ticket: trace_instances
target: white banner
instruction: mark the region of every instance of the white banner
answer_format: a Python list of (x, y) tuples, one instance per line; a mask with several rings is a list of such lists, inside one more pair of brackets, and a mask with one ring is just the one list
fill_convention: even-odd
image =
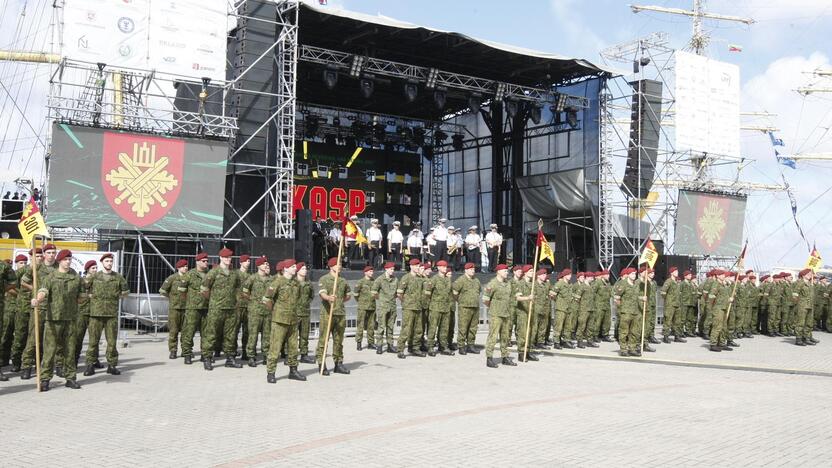
[(675, 69), (675, 117), (676, 151), (693, 151), (726, 156), (740, 156), (740, 118), (739, 114), (740, 86), (739, 66), (706, 58), (692, 53), (677, 51), (675, 55), (676, 62)]
[[(100, 271), (101, 267), (99, 260), (101, 256), (108, 252), (100, 251), (72, 251), (72, 257), (71, 268), (75, 270), (78, 274), (83, 274), (85, 263), (90, 260), (95, 260), (98, 264)], [(28, 249), (14, 249), (13, 258), (20, 254), (22, 254), (29, 258), (29, 264), (31, 260)], [(119, 267), (119, 252), (112, 252), (114, 258), (113, 271), (118, 271)]]
[(213, 80), (225, 80), (226, 40), (228, 27), (227, 2), (220, 0), (65, 0), (62, 56), (74, 59), (111, 65), (159, 71), (195, 78), (209, 77)]

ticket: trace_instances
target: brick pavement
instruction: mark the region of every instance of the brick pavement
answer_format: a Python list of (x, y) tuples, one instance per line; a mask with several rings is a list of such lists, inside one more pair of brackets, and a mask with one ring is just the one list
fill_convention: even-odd
[[(63, 379), (53, 379), (54, 390), (38, 396), (32, 383), (15, 379), (1, 384), (3, 466), (62, 465), (74, 466), (251, 466), (360, 466), (421, 465), (461, 466), (534, 465), (579, 466), (665, 465), (828, 465), (832, 455), (830, 378), (546, 356), (540, 362), (487, 370), (484, 355), (397, 359), (394, 355), (355, 350), (348, 339), (344, 351), (353, 375), (318, 377), (312, 364), (300, 366), (309, 382), (286, 381), (284, 367), (278, 367), (278, 384), (265, 384), (265, 367), (204, 371), (198, 363), (189, 367), (169, 359), (162, 338), (157, 342), (133, 342), (121, 351), (124, 375), (114, 377), (99, 372), (93, 377), (78, 377), (84, 388), (77, 392), (62, 387)], [(821, 345), (803, 349), (771, 339), (741, 340), (741, 349), (732, 353), (708, 353), (696, 338), (685, 344), (659, 345), (656, 357), (714, 362), (730, 362), (829, 370), (832, 366), (832, 335), (819, 334)], [(584, 353), (613, 354), (609, 344)]]

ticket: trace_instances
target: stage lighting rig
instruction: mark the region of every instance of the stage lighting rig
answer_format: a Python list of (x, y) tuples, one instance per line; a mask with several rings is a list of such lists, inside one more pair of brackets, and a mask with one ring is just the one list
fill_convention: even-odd
[(457, 151), (462, 151), (463, 149), (463, 140), (464, 138), (462, 134), (454, 134), (452, 137), (452, 147)]
[(482, 93), (470, 93), (467, 102), (470, 110), (472, 114), (477, 114), (481, 108), (482, 100)]
[(447, 140), (448, 136), (445, 132), (440, 129), (437, 129), (434, 134), (435, 144), (438, 145), (445, 144), (443, 143)]
[(319, 120), (318, 116), (311, 115), (307, 114), (305, 118), (305, 135), (308, 139), (316, 136), (318, 132), (319, 128)]
[(375, 82), (374, 81), (374, 75), (366, 74), (360, 78), (359, 83), (361, 95), (366, 99), (369, 99), (372, 95), (374, 91)]
[(438, 110), (444, 109), (447, 99), (447, 88), (439, 87), (434, 90), (433, 96), (435, 105)]
[(418, 83), (414, 81), (409, 80), (404, 83), (404, 94), (406, 99), (408, 103), (412, 103), (417, 98), (418, 94)]
[(517, 113), (518, 109), (518, 104), (515, 100), (511, 99), (513, 100), (506, 100), (504, 101), (505, 109), (507, 114), (510, 118), (514, 118)]
[(424, 145), (425, 141), (426, 132), (423, 127), (417, 127), (413, 129), (413, 140), (416, 145), (420, 146)]
[(558, 93), (555, 96), (555, 104), (552, 109), (553, 113), (559, 113), (564, 111), (566, 107), (568, 97), (566, 94)]
[(529, 117), (532, 122), (536, 125), (540, 124), (542, 116), (542, 106), (539, 104), (532, 104), (531, 107)]
[(502, 102), (505, 95), (506, 89), (506, 84), (504, 83), (498, 83), (497, 86), (495, 93), (494, 100), (496, 102)]
[(338, 73), (337, 68), (332, 67), (328, 67), (323, 70), (323, 80), (327, 89), (332, 91), (336, 87), (338, 80)]
[(349, 73), (351, 77), (356, 78), (360, 77), (363, 66), (366, 58), (362, 56), (354, 55), (352, 61), (350, 68), (350, 72)]
[(439, 71), (437, 68), (430, 68), (428, 72), (426, 84), (426, 89), (434, 89), (436, 86), (436, 82), (438, 77)]
[(566, 109), (566, 120), (570, 127), (574, 129), (578, 128), (578, 122), (577, 109), (571, 107)]

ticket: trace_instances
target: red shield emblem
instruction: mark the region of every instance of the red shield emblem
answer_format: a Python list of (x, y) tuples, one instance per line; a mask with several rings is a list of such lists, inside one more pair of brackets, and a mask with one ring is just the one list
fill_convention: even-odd
[(716, 251), (721, 244), (725, 235), (728, 224), (728, 215), (731, 202), (728, 198), (702, 196), (698, 199), (696, 221), (696, 231), (697, 239), (702, 249), (703, 254), (710, 254)]
[(184, 140), (125, 133), (105, 132), (103, 138), (103, 153), (101, 171), (101, 183), (105, 197), (112, 208), (125, 222), (138, 227), (142, 227), (155, 223), (165, 216), (175, 204), (180, 193), (183, 180), (184, 154), (185, 144)]

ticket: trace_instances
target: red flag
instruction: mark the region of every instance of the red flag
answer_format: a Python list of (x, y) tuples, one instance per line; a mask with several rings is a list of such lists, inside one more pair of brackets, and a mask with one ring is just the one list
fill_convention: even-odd
[(355, 239), (357, 243), (367, 243), (367, 239), (363, 235), (358, 227), (349, 218), (345, 218), (342, 224), (342, 235), (346, 238), (350, 238)]

